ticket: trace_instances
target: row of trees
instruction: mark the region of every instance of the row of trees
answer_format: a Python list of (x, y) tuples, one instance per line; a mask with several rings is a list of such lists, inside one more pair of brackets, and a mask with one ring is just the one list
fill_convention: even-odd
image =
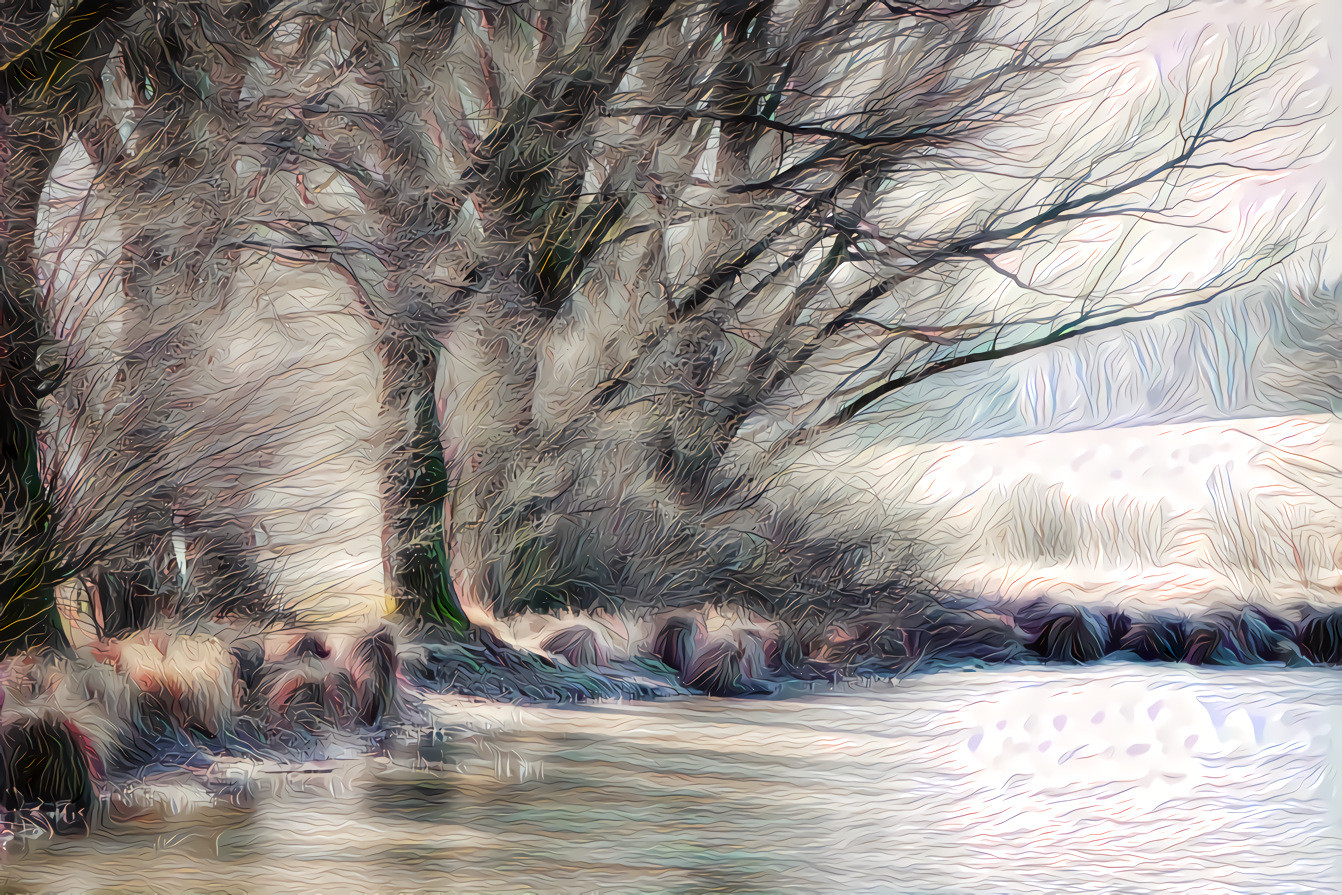
[[(0, 247), (3, 263), (0, 586), (6, 651), (58, 640), (51, 593), (61, 580), (100, 573), (96, 590), (162, 611), (372, 618), (382, 612), (370, 569), (386, 559), (396, 598), (410, 614), (461, 631), (475, 611), (732, 603), (796, 622), (917, 588), (904, 532), (814, 498), (783, 501), (770, 491), (777, 479), (897, 391), (935, 374), (1207, 303), (1249, 284), (1308, 241), (1309, 197), (1284, 200), (1230, 241), (1206, 242), (1207, 197), (1247, 179), (1286, 171), (1303, 157), (1321, 101), (1308, 78), (1308, 27), (1291, 18), (1270, 31), (1208, 32), (1159, 71), (1140, 43), (1181, 11), (1168, 5), (967, 0), (928, 4), (867, 0), (501, 2), (424, 0), (128, 0), (46, 4), (8, 3), (0, 23)], [(1171, 271), (1211, 245), (1223, 255), (1207, 270)], [(346, 578), (332, 573), (340, 545), (353, 555)], [(377, 391), (373, 411), (359, 402), (364, 382)]]

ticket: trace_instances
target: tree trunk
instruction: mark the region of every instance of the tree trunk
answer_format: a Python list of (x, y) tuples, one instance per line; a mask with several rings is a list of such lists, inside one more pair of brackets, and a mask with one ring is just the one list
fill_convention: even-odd
[(62, 142), (60, 125), (44, 115), (19, 114), (0, 117), (0, 193), (0, 515), (0, 653), (8, 654), (35, 646), (59, 644), (62, 639), (55, 611), (49, 551), (53, 520), (39, 465), (38, 450), (39, 403), (50, 383), (40, 366), (44, 336), (32, 249), (38, 200)]
[(9, 7), (0, 20), (0, 31), (6, 32), (0, 76), (0, 515), (0, 655), (31, 647), (62, 644), (64, 638), (55, 609), (53, 588), (59, 576), (51, 550), (54, 525), (53, 509), (42, 480), (38, 455), (39, 403), (54, 385), (56, 366), (42, 362), (47, 337), (33, 253), (39, 200), (69, 131), (96, 91), (92, 78), (111, 49), (116, 24), (136, 8), (135, 0), (81, 0), (43, 31), (36, 30), (46, 15), (45, 5), (24, 0)]

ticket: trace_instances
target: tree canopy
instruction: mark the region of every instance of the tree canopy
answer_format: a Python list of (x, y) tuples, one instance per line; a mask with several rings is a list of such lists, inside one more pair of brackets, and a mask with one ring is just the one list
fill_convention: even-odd
[[(1232, 296), (1311, 241), (1310, 195), (1283, 195), (1252, 220), (1215, 206), (1218, 193), (1283, 173), (1308, 155), (1321, 99), (1309, 73), (1310, 29), (1296, 16), (1270, 29), (1215, 27), (1163, 54), (1149, 48), (1180, 5), (971, 0), (938, 4), (837, 0), (456, 3), (433, 0), (132, 0), (15, 10), (1, 95), (5, 105), (6, 313), (7, 480), (25, 482), (5, 516), (18, 520), (4, 544), (7, 595), (102, 565), (156, 567), (169, 588), (214, 611), (286, 594), (291, 603), (333, 590), (370, 595), (376, 584), (339, 584), (335, 545), (351, 555), (349, 581), (371, 579), (385, 556), (402, 606), (451, 627), (477, 611), (733, 603), (792, 620), (922, 592), (904, 532), (879, 513), (771, 492), (781, 473), (911, 384), (960, 366), (1007, 357)], [(37, 189), (58, 194), (57, 153), (78, 183), (36, 247)], [(41, 482), (36, 458), (39, 409), (52, 394)], [(328, 533), (275, 519), (330, 517)], [(79, 101), (38, 101), (70, 83)], [(13, 160), (29, 151), (41, 160), (24, 174)], [(357, 402), (364, 382), (377, 394), (373, 410)], [(50, 268), (39, 296), (35, 258)]]

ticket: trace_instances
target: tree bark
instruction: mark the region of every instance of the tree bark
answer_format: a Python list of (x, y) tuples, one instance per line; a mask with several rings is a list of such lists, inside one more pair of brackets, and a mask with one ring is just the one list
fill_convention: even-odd
[[(130, 0), (83, 0), (0, 66), (0, 515), (0, 655), (36, 646), (57, 646), (64, 641), (54, 604), (53, 587), (59, 575), (50, 549), (54, 515), (40, 471), (37, 440), (40, 402), (53, 386), (57, 368), (42, 361), (47, 338), (33, 254), (39, 199), (75, 118), (88, 104), (96, 90), (93, 75), (111, 50), (116, 24), (138, 5)], [(29, 3), (17, 8), (22, 25), (38, 21)], [(21, 41), (5, 41), (8, 51)]]

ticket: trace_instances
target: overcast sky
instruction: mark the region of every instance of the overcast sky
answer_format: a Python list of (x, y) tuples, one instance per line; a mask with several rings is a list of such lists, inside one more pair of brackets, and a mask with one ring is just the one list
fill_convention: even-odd
[[(1028, 434), (1032, 432), (1339, 412), (1335, 381), (1328, 376), (1337, 367), (1291, 340), (1308, 335), (1339, 313), (1336, 304), (1321, 298), (1311, 310), (1282, 287), (1283, 278), (1307, 291), (1315, 269), (1303, 257), (1254, 287), (1217, 300), (1213, 305), (1003, 361), (974, 366), (937, 377), (890, 400), (859, 429), (861, 441), (907, 443)], [(1337, 231), (1342, 220), (1342, 185), (1327, 172), (1342, 170), (1342, 151), (1335, 145), (1291, 176), (1233, 184), (1213, 199), (1227, 207), (1215, 217), (1227, 231), (1251, 222), (1288, 197), (1323, 187), (1318, 223), (1334, 233), (1317, 257), (1325, 283), (1335, 283), (1342, 268)], [(1180, 61), (1202, 27), (1240, 23), (1263, 26), (1303, 7), (1302, 3), (1198, 2), (1167, 26), (1149, 49), (1162, 73)], [(1331, 5), (1315, 18), (1322, 41), (1310, 61), (1317, 85), (1342, 94), (1342, 77), (1330, 58), (1331, 48), (1342, 46), (1342, 11)], [(1172, 266), (1193, 272), (1206, 267), (1216, 245), (1209, 239), (1176, 256)], [(1325, 148), (1342, 130), (1342, 112), (1334, 99), (1317, 145)], [(1276, 110), (1262, 106), (1265, 121)], [(1289, 370), (1297, 361), (1302, 368), (1294, 376)], [(1237, 237), (1224, 236), (1227, 246)]]

